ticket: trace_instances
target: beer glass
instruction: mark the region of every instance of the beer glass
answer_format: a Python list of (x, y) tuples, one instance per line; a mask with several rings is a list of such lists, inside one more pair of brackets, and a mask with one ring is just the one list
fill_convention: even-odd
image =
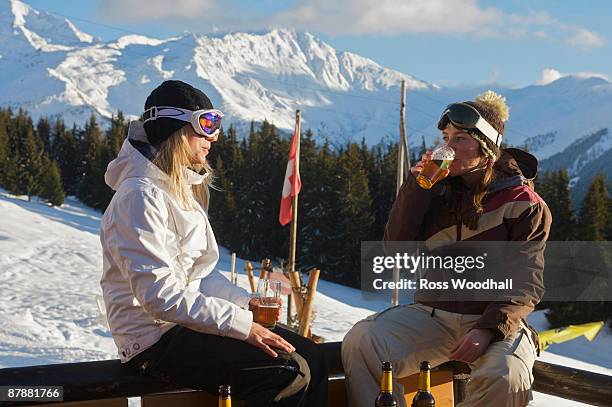
[(423, 169), (416, 179), (417, 184), (424, 189), (430, 189), (438, 182), (447, 176), (447, 171), (455, 157), (455, 153), (453, 149), (447, 145), (441, 145), (432, 152), (431, 160), (426, 163), (425, 164)]
[(281, 281), (273, 281), (266, 279), (260, 279), (258, 283), (257, 290), (255, 295), (256, 301), (256, 305), (253, 311), (253, 318), (255, 322), (269, 329), (274, 329), (279, 315), (281, 298), (280, 300), (281, 285)]

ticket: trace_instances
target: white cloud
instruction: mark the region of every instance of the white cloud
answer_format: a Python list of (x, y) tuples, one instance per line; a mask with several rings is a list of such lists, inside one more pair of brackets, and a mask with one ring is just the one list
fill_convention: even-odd
[(567, 30), (574, 31), (572, 36), (568, 40), (568, 44), (575, 48), (585, 51), (588, 51), (594, 48), (604, 45), (604, 40), (596, 33), (580, 27), (569, 27)]
[(604, 45), (604, 38), (587, 28), (560, 22), (547, 11), (534, 11), (522, 15), (509, 13), (497, 8), (481, 6), (480, 0), (375, 0), (297, 0), (285, 10), (271, 15), (260, 12), (256, 6), (244, 7), (228, 4), (221, 7), (219, 0), (100, 0), (100, 14), (112, 20), (133, 22), (156, 21), (179, 29), (195, 31), (248, 31), (280, 27), (324, 33), (330, 35), (398, 35), (410, 33), (422, 34), (465, 35), (485, 37), (511, 38), (518, 41), (529, 41), (533, 40), (563, 43), (582, 51), (588, 51)]
[(607, 81), (611, 81), (608, 75), (602, 73), (590, 72), (564, 73), (552, 68), (547, 68), (542, 71), (540, 79), (535, 83), (538, 85), (546, 85), (551, 83), (563, 77), (570, 76), (586, 79), (587, 78), (596, 77), (604, 79)]
[(543, 39), (545, 39), (549, 38), (549, 37), (548, 33), (544, 30), (538, 30), (533, 33), (535, 37)]
[(456, 34), (473, 33), (484, 35), (489, 35), (495, 32), (495, 26), (501, 21), (502, 13), (497, 9), (480, 7), (475, 0), (379, 0), (375, 3), (368, 0), (299, 0), (294, 8), (278, 14), (272, 19), (273, 23), (299, 29), (322, 31), (330, 35), (347, 34), (375, 34), (430, 33)]
[[(524, 15), (510, 14), (506, 21), (510, 23), (509, 34), (516, 38), (522, 38), (527, 37), (527, 31), (531, 28), (533, 37), (544, 40), (551, 40), (558, 39), (575, 48), (585, 52), (597, 47), (604, 45), (604, 40), (597, 33), (580, 26), (565, 24), (552, 17), (548, 12), (534, 12)], [(525, 34), (520, 36), (515, 33)]]
[(540, 79), (536, 82), (536, 84), (541, 85), (546, 85), (555, 81), (559, 79), (565, 75), (554, 69), (550, 68), (547, 68), (542, 71)]
[(115, 20), (135, 22), (178, 19), (181, 20), (190, 20), (201, 18), (208, 17), (207, 23), (213, 20), (209, 17), (215, 15), (213, 9), (216, 4), (216, 0), (103, 0), (100, 4), (98, 12), (105, 17)]
[(542, 11), (536, 12), (531, 12), (525, 15), (521, 15), (513, 14), (508, 15), (508, 20), (511, 24), (524, 25), (522, 26), (533, 25), (546, 25), (550, 24), (554, 21), (550, 14)]

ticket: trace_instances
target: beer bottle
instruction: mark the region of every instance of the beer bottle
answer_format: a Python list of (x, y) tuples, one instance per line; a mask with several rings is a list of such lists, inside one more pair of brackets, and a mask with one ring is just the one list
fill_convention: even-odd
[(375, 407), (397, 407), (397, 401), (393, 394), (392, 385), (392, 366), (390, 362), (383, 362), (382, 369), (381, 387), (380, 392), (378, 396), (375, 401)]
[(413, 399), (411, 407), (435, 407), (435, 400), (430, 390), (430, 365), (428, 361), (423, 361), (420, 366), (419, 383), (418, 391)]
[(220, 387), (219, 385), (218, 402), (218, 407), (231, 407), (231, 389), (230, 385), (221, 385)]

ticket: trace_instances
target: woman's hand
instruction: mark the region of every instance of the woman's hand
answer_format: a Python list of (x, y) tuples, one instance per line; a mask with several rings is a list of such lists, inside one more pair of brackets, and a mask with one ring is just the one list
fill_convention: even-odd
[(284, 351), (290, 353), (295, 351), (295, 348), (282, 337), (267, 329), (253, 321), (249, 335), (245, 341), (253, 346), (261, 349), (273, 357), (277, 357), (278, 355), (273, 349), (273, 347)]
[[(419, 161), (412, 167), (409, 169), (414, 177), (417, 178), (418, 176), (423, 170), (425, 166), (431, 159), (433, 151), (427, 150), (422, 156), (421, 162)], [(436, 180), (440, 180), (446, 178), (450, 172), (449, 168), (441, 170), (440, 175), (436, 176)]]
[(418, 161), (410, 170), (412, 174), (415, 178), (421, 173), (423, 169), (425, 164), (430, 161), (431, 161), (432, 152), (431, 150), (427, 150), (422, 156), (422, 157), (421, 161)]
[[(256, 312), (258, 306), (260, 301), (258, 297), (253, 297), (249, 302), (249, 310), (254, 313)], [(282, 298), (278, 297), (277, 301), (279, 305), (277, 312), (276, 321), (280, 321), (281, 316), (282, 312), (282, 307), (283, 301), (282, 303)]]
[(481, 355), (485, 353), (493, 337), (493, 332), (488, 329), (473, 329), (466, 334), (456, 345), (451, 351), (449, 356), (449, 360), (455, 360), (470, 363), (478, 359)]

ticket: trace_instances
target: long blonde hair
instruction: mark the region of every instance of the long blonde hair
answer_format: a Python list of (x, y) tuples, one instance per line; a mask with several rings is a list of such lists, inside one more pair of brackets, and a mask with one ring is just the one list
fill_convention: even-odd
[[(208, 163), (195, 165), (191, 163), (191, 154), (187, 140), (188, 134), (185, 126), (175, 132), (167, 139), (162, 142), (152, 162), (159, 168), (169, 176), (169, 192), (179, 203), (184, 209), (191, 210), (196, 209), (195, 202), (199, 203), (206, 212), (208, 209), (210, 193), (210, 188), (214, 188), (213, 182), (214, 178), (214, 173), (212, 168)], [(185, 176), (184, 171), (188, 168), (206, 177), (201, 184), (190, 185), (185, 182)]]

